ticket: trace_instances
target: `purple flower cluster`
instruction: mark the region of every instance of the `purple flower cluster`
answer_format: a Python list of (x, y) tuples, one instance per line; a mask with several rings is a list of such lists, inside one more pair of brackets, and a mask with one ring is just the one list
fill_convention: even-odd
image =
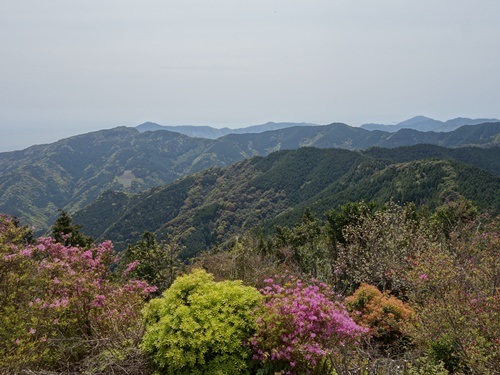
[(36, 245), (18, 252), (25, 257), (32, 257), (36, 264), (36, 274), (31, 276), (39, 283), (39, 292), (29, 304), (30, 307), (46, 311), (45, 315), (49, 316), (52, 321), (60, 321), (69, 324), (66, 319), (69, 315), (80, 329), (86, 328), (87, 334), (91, 328), (84, 326), (85, 322), (92, 322), (92, 329), (98, 330), (111, 321), (123, 323), (137, 319), (143, 299), (155, 291), (157, 287), (151, 286), (142, 280), (130, 280), (123, 284), (112, 282), (110, 275), (110, 266), (116, 259), (112, 243), (108, 241), (97, 245), (89, 249), (67, 246), (57, 243), (51, 237), (39, 238)]
[(286, 281), (283, 286), (271, 279), (264, 280), (268, 285), (260, 291), (266, 296), (257, 319), (257, 332), (250, 342), (255, 352), (254, 359), (264, 362), (275, 363), (288, 369), (288, 373), (307, 372), (312, 369), (326, 356), (336, 351), (347, 341), (358, 337), (367, 330), (359, 326), (350, 318), (345, 308), (340, 302), (336, 301), (336, 297), (326, 284), (315, 282), (307, 285), (300, 280), (293, 277), (285, 277)]

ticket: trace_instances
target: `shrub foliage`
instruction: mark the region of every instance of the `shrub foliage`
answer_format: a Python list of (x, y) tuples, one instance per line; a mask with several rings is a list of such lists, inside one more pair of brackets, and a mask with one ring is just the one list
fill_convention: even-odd
[(300, 280), (293, 277), (285, 277), (284, 282), (271, 279), (267, 280), (268, 285), (262, 291), (266, 298), (259, 312), (257, 332), (251, 341), (252, 347), (256, 353), (254, 357), (265, 364), (269, 363), (272, 370), (285, 370), (290, 374), (310, 373), (319, 367), (323, 368), (327, 358), (341, 352), (341, 347), (345, 346), (347, 341), (353, 340), (366, 331), (354, 322), (338, 299), (326, 284), (320, 283), (305, 284)]
[(127, 357), (136, 346), (141, 335), (141, 324), (140, 313), (144, 300), (155, 288), (142, 281), (132, 280), (123, 283), (112, 280), (110, 268), (114, 260), (113, 244), (107, 242), (85, 249), (57, 243), (51, 238), (39, 238), (34, 245), (23, 243), (25, 229), (17, 227), (16, 222), (9, 217), (0, 216), (0, 373), (17, 373), (24, 369), (66, 371), (102, 371), (110, 365)]
[(150, 301), (144, 309), (146, 321), (146, 331), (141, 348), (153, 358), (154, 366), (159, 373), (174, 374), (248, 374), (252, 366), (250, 349), (244, 341), (253, 334), (256, 326), (253, 311), (262, 297), (256, 288), (241, 285), (239, 281), (214, 282), (212, 275), (200, 269), (196, 269), (189, 274), (177, 278), (170, 288), (163, 293), (162, 297)]

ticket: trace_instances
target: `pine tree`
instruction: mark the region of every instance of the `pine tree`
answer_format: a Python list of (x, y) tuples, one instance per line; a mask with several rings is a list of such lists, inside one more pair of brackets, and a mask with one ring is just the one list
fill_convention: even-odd
[(51, 228), (52, 237), (59, 243), (63, 244), (66, 246), (73, 246), (86, 247), (90, 246), (93, 242), (93, 238), (85, 235), (80, 231), (82, 227), (81, 225), (74, 224), (70, 215), (64, 210), (59, 210), (60, 213), (59, 216)]

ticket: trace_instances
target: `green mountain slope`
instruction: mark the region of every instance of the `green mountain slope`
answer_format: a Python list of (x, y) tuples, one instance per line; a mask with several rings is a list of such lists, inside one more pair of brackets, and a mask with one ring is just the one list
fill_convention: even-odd
[[(187, 174), (199, 170), (193, 165), (193, 161), (207, 145), (207, 140), (191, 138), (180, 134), (163, 131), (159, 132), (140, 133), (134, 129), (122, 127), (110, 130), (99, 131), (65, 139), (49, 145), (32, 147), (22, 151), (0, 154), (0, 211), (15, 215), (40, 229), (44, 229), (57, 213), (58, 208), (74, 209), (82, 208), (107, 190), (123, 190), (138, 192), (150, 187), (167, 183)], [(216, 161), (214, 165), (225, 165)]]
[(397, 202), (413, 202), (419, 205), (425, 205), (432, 209), (443, 202), (448, 197), (452, 198), (458, 194), (472, 200), (483, 210), (495, 214), (500, 212), (500, 178), (480, 169), (445, 159), (423, 159), (421, 160), (385, 165), (380, 161), (365, 162), (345, 176), (336, 184), (330, 186), (312, 199), (306, 201), (294, 209), (310, 207), (316, 212), (323, 213), (330, 207), (335, 207), (343, 204), (348, 201), (371, 200), (386, 202), (392, 199)]
[(413, 146), (393, 148), (391, 149), (386, 148), (374, 147), (363, 151), (363, 154), (376, 158), (387, 159), (393, 162), (403, 162), (433, 158), (448, 159), (457, 161), (484, 169), (496, 175), (500, 175), (500, 145), (488, 148), (474, 147), (448, 148), (440, 146), (425, 144), (421, 144)]
[[(123, 196), (114, 192), (119, 203), (114, 204), (113, 195), (104, 196), (74, 215), (75, 221), (83, 225), (86, 233), (100, 240), (109, 239), (115, 241), (118, 249), (136, 240), (141, 233), (148, 230), (163, 238), (170, 234), (176, 236), (186, 247), (184, 256), (190, 256), (206, 248), (225, 241), (230, 236), (261, 225), (271, 227), (275, 224), (285, 224), (293, 222), (307, 205), (320, 213), (349, 201), (368, 200), (387, 201), (392, 198), (400, 202), (412, 201), (434, 207), (442, 203), (446, 197), (459, 194), (475, 201), (480, 208), (495, 213), (500, 212), (500, 177), (480, 169), (445, 159), (428, 159), (395, 164), (385, 159), (376, 159), (358, 152), (336, 149), (302, 148), (294, 151), (281, 151), (264, 158), (256, 157), (225, 168), (212, 168), (160, 188), (129, 196), (127, 203), (123, 205)], [(107, 215), (112, 209), (116, 209), (114, 220), (98, 221), (102, 211)]]
[(255, 134), (230, 134), (218, 139), (207, 149), (206, 154), (215, 155), (220, 158), (227, 154), (249, 157), (257, 155), (264, 156), (272, 152), (285, 149), (296, 149), (300, 147), (335, 148), (354, 150), (361, 150), (376, 146), (390, 148), (420, 144), (430, 144), (450, 147), (476, 145), (491, 146), (500, 144), (500, 123), (486, 123), (472, 126), (464, 126), (452, 132), (443, 133), (433, 132), (421, 132), (410, 129), (402, 129), (395, 133), (391, 133), (379, 131), (368, 131), (364, 129), (351, 127), (344, 124), (334, 124), (322, 126), (296, 127)]
[(350, 127), (344, 124), (333, 124), (325, 126), (300, 126), (254, 134), (232, 134), (213, 140), (194, 138), (168, 131), (140, 132), (136, 129), (123, 127), (91, 133), (65, 139), (52, 144), (32, 147), (25, 150), (0, 154), (0, 212), (16, 215), (26, 223), (44, 231), (56, 216), (58, 208), (63, 208), (72, 213), (86, 206), (106, 190), (132, 192), (139, 192), (150, 187), (164, 185), (189, 174), (216, 166), (226, 166), (253, 156), (265, 156), (274, 151), (304, 147), (330, 148), (334, 147), (351, 150), (365, 149), (373, 146), (394, 147), (426, 143), (450, 146), (477, 144), (484, 146), (491, 146), (500, 143), (500, 123), (462, 127), (450, 133), (426, 133), (405, 129), (392, 133)]

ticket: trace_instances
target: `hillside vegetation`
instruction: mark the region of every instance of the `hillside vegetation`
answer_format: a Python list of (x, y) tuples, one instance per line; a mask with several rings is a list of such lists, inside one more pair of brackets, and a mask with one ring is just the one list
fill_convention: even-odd
[[(51, 237), (38, 237), (33, 229), (9, 215), (0, 214), (0, 373), (4, 374), (183, 374), (398, 375), (497, 374), (500, 362), (498, 335), (500, 328), (500, 201), (499, 146), (495, 144), (495, 125), (460, 128), (460, 135), (445, 132), (440, 142), (477, 143), (487, 147), (448, 148), (425, 144), (388, 148), (355, 149), (354, 145), (368, 145), (369, 133), (376, 136), (386, 133), (356, 129), (353, 133), (343, 124), (324, 127), (295, 128), (262, 134), (231, 135), (212, 141), (163, 131), (139, 133), (136, 129), (121, 128), (0, 155), (2, 196), (13, 208), (45, 222), (59, 206), (81, 208), (75, 212), (57, 211), (58, 217), (48, 231)], [(383, 139), (400, 142), (406, 130)], [(327, 148), (328, 140), (345, 148)], [(438, 133), (421, 133), (429, 140)]]
[[(161, 240), (173, 235), (186, 248), (182, 257), (189, 257), (206, 248), (225, 243), (231, 236), (258, 226), (265, 231), (271, 230), (276, 224), (287, 225), (297, 222), (305, 208), (309, 207), (319, 214), (351, 201), (365, 200), (411, 202), (434, 209), (449, 198), (459, 195), (474, 200), (480, 209), (496, 214), (500, 212), (500, 177), (481, 169), (446, 159), (425, 159), (399, 163), (390, 161), (386, 156), (381, 160), (359, 152), (337, 149), (302, 148), (298, 150), (279, 151), (266, 157), (256, 157), (225, 168), (211, 168), (185, 178), (163, 187), (157, 187), (135, 195), (121, 192), (108, 192), (102, 195), (94, 202), (74, 215), (75, 220), (83, 226), (86, 233), (99, 240), (111, 239), (119, 249), (134, 241), (145, 231), (154, 232)], [(405, 151), (395, 150), (396, 155)]]
[[(0, 214), (0, 373), (5, 374), (34, 373), (47, 374), (87, 373), (112, 374), (289, 374), (348, 375), (352, 374), (389, 375), (497, 374), (500, 357), (498, 342), (500, 305), (499, 270), (500, 216), (495, 218), (479, 212), (472, 202), (456, 195), (432, 211), (414, 204), (352, 202), (327, 212), (323, 220), (307, 209), (296, 226), (277, 228), (276, 234), (266, 236), (248, 231), (232, 238), (224, 252), (220, 248), (202, 252), (188, 264), (180, 262), (176, 241), (157, 242), (151, 233), (146, 233), (141, 241), (122, 252), (114, 252), (112, 243), (76, 245), (71, 241), (78, 236), (63, 237), (64, 244), (52, 238), (35, 238), (28, 227), (23, 227), (13, 218)], [(79, 227), (69, 221), (63, 226), (78, 235)]]
[[(159, 131), (141, 133), (136, 129), (124, 127), (85, 134), (65, 139), (49, 145), (34, 146), (24, 150), (0, 154), (0, 212), (11, 214), (36, 227), (38, 232), (44, 232), (57, 215), (57, 210), (63, 208), (72, 213), (83, 208), (107, 190), (137, 193), (151, 187), (164, 185), (197, 171), (216, 166), (226, 166), (253, 156), (265, 156), (275, 151), (305, 147), (330, 148), (334, 147), (352, 150), (360, 150), (375, 146), (389, 148), (426, 143), (449, 147), (470, 145), (493, 146), (499, 144), (500, 122), (462, 127), (450, 133), (426, 133), (405, 129), (392, 133), (355, 128), (342, 124), (333, 124), (325, 126), (300, 126), (254, 134), (232, 134), (213, 140), (189, 137), (178, 133)], [(471, 157), (468, 161), (458, 153), (449, 152), (447, 157), (492, 170), (487, 161), (493, 158), (496, 151), (467, 150), (462, 153)]]

